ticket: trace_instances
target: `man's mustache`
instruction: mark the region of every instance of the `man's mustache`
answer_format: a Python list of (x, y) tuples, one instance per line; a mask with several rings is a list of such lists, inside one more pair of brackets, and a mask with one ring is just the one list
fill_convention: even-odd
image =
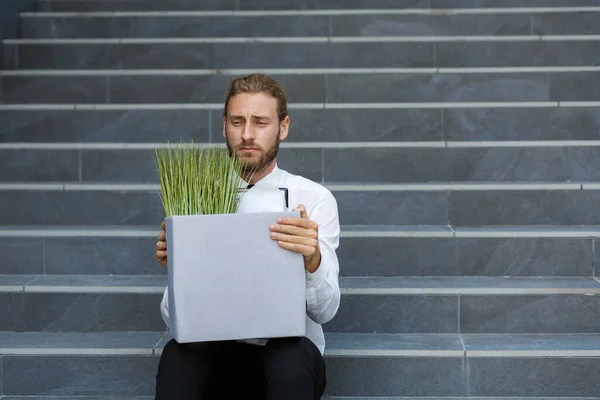
[(261, 146), (258, 145), (253, 142), (243, 142), (234, 148), (237, 150), (244, 148), (255, 148), (261, 150), (262, 150)]

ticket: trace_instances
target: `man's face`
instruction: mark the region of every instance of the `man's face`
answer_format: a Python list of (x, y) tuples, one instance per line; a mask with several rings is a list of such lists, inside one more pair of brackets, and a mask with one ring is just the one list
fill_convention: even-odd
[(235, 154), (238, 159), (244, 162), (246, 170), (260, 171), (274, 164), (279, 148), (279, 144), (287, 135), (289, 123), (289, 117), (280, 123), (278, 119), (277, 108), (277, 100), (263, 93), (244, 93), (232, 97), (229, 102), (227, 115), (224, 119), (224, 127), (223, 132), (230, 154)]

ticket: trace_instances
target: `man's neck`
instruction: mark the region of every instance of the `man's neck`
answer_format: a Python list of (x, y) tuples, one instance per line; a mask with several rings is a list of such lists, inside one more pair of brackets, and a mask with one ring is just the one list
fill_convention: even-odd
[(245, 180), (249, 183), (253, 185), (271, 173), (275, 168), (276, 164), (276, 160), (273, 160), (272, 162), (264, 167), (260, 170), (256, 171), (252, 176), (250, 180), (249, 182), (247, 176)]

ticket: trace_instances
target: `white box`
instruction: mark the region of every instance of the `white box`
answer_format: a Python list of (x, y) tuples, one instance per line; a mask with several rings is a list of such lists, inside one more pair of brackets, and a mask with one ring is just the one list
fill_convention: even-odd
[(281, 216), (300, 217), (299, 211), (277, 212), (184, 216), (174, 216), (166, 218), (166, 231), (167, 237), (170, 334), (178, 343), (298, 336), (304, 336), (306, 332), (306, 307), (304, 262), (301, 254), (280, 248), (275, 240), (271, 239), (269, 226), (276, 223), (277, 218)]

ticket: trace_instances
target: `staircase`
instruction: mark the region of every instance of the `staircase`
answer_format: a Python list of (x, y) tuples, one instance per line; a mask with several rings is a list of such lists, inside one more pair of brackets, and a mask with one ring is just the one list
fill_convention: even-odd
[(221, 113), (228, 82), (236, 76), (262, 70), (278, 78), (288, 91), (292, 122), (290, 135), (280, 151), (280, 167), (327, 185), (337, 198), (343, 230), (339, 251), (342, 301), (338, 316), (327, 326), (328, 397), (353, 399), (488, 398), (600, 398), (600, 281), (596, 278), (600, 227), (600, 0), (152, 0), (38, 0), (37, 12), (20, 14), (21, 39), (3, 41), (3, 69), (0, 73), (0, 309), (0, 399), (152, 399), (159, 354), (168, 339), (158, 306), (167, 277), (152, 255), (163, 214), (152, 156), (154, 147), (167, 141), (221, 142)]

